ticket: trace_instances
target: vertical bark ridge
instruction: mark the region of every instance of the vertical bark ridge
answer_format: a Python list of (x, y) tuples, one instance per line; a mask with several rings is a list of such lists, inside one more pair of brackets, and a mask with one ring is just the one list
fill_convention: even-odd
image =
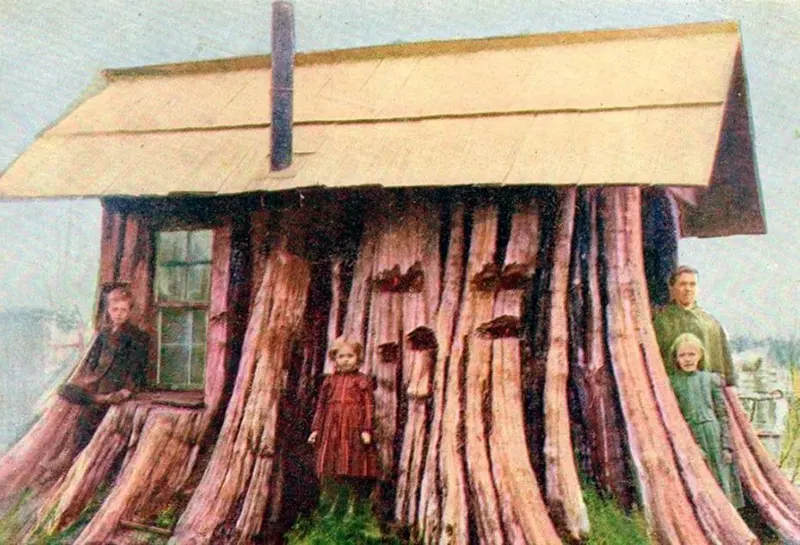
[(413, 203), (407, 211), (402, 238), (408, 241), (408, 252), (405, 263), (401, 263), (401, 283), (406, 291), (402, 293), (403, 339), (403, 388), (406, 398), (406, 422), (399, 459), (395, 514), (396, 519), (403, 524), (413, 525), (417, 522), (419, 502), (419, 495), (427, 445), (428, 400), (431, 394), (430, 376), (436, 357), (436, 340), (433, 332), (435, 308), (440, 296), (440, 287), (439, 210), (432, 206)]
[[(420, 535), (425, 536), (425, 543), (438, 543), (442, 530), (444, 497), (446, 493), (443, 483), (449, 479), (453, 484), (450, 489), (451, 503), (457, 505), (463, 502), (466, 517), (466, 500), (463, 494), (463, 482), (458, 484), (463, 477), (459, 470), (461, 464), (450, 467), (440, 465), (445, 446), (454, 444), (452, 440), (446, 441), (444, 436), (455, 433), (456, 423), (445, 419), (445, 408), (449, 408), (448, 415), (457, 420), (458, 416), (458, 399), (451, 399), (455, 392), (450, 383), (450, 353), (462, 290), (464, 243), (464, 206), (456, 205), (451, 216), (448, 250), (444, 267), (443, 286), (435, 321), (435, 333), (438, 346), (433, 381), (432, 419), (429, 442), (421, 485), (418, 529)], [(449, 475), (448, 471), (456, 471), (455, 477)], [(456, 455), (454, 448), (450, 455), (454, 459)], [(461, 532), (455, 530), (454, 535), (460, 536)], [(459, 538), (456, 543), (466, 543)], [(456, 527), (466, 528), (465, 524)]]
[(690, 500), (686, 495), (648, 377), (641, 348), (636, 337), (636, 327), (632, 313), (634, 290), (627, 264), (629, 257), (626, 251), (622, 196), (618, 187), (602, 191), (603, 238), (606, 270), (608, 339), (614, 373), (623, 412), (628, 440), (644, 511), (657, 540), (663, 544), (709, 544), (695, 515)]
[[(369, 305), (371, 296), (373, 261), (375, 257), (377, 238), (374, 222), (368, 221), (365, 225), (358, 251), (358, 258), (353, 273), (353, 277), (347, 301), (347, 309), (342, 331), (343, 335), (356, 339), (364, 346), (366, 355), (369, 320)], [(333, 363), (326, 358), (324, 373), (329, 374), (334, 371)], [(365, 363), (365, 368), (361, 371), (371, 374)]]
[(554, 520), (570, 540), (579, 541), (588, 535), (589, 529), (588, 513), (581, 492), (570, 433), (569, 411), (567, 401), (567, 383), (569, 370), (567, 308), (570, 252), (573, 229), (576, 194), (575, 188), (565, 189), (558, 216), (558, 223), (553, 262), (553, 273), (551, 285), (551, 312), (549, 332), (549, 347), (546, 366), (545, 391), (545, 438), (544, 449), (546, 468), (546, 494), (548, 507)]
[(793, 505), (791, 498), (777, 492), (772, 485), (772, 478), (763, 470), (756, 454), (745, 436), (751, 431), (746, 428), (751, 426), (747, 417), (743, 412), (734, 392), (726, 389), (726, 405), (732, 416), (730, 424), (735, 463), (742, 482), (743, 488), (765, 522), (770, 527), (781, 537), (783, 543), (794, 545), (800, 544), (800, 511)]
[(476, 326), (489, 321), (492, 317), (494, 291), (483, 288), (484, 274), (493, 265), (496, 251), (498, 212), (496, 204), (477, 207), (473, 214), (473, 221), (470, 254), (467, 267), (468, 291), (459, 321), (459, 336), (463, 337), (468, 345), (466, 369), (466, 404), (464, 416), (466, 439), (466, 459), (469, 488), (474, 507), (473, 515), (481, 543), (500, 545), (505, 542), (500, 515), (496, 488), (492, 480), (488, 449), (488, 431), (484, 417), (484, 409), (490, 401), (491, 357), (491, 341), (474, 336)]
[[(143, 423), (138, 439), (117, 478), (112, 491), (75, 543), (79, 545), (114, 542), (120, 520), (139, 519), (149, 522), (156, 516), (160, 507), (168, 505), (175, 491), (181, 489), (188, 479), (195, 461), (203, 411), (138, 407), (134, 419), (140, 419)], [(90, 445), (105, 450), (119, 440), (120, 433), (115, 430), (118, 436), (116, 441), (98, 433)], [(89, 452), (92, 469), (113, 464), (114, 452), (109, 452), (104, 463)], [(79, 487), (90, 492), (88, 500), (95, 488), (91, 483), (82, 482)], [(124, 437), (118, 450), (122, 450), (127, 446)], [(113, 423), (113, 415), (102, 423)], [(80, 513), (80, 509), (74, 509), (74, 517)]]
[[(275, 429), (278, 403), (288, 351), (298, 332), (304, 311), (310, 278), (308, 263), (280, 249), (273, 250), (268, 260), (245, 336), (244, 350), (233, 393), (217, 443), (203, 477), (179, 521), (170, 543), (178, 544), (193, 540), (197, 543), (239, 543), (259, 528), (253, 517), (260, 519), (264, 512), (255, 509), (238, 512), (242, 505), (266, 501), (256, 490), (269, 476), (275, 453)], [(228, 524), (235, 521), (233, 532)]]
[[(492, 393), (491, 400), (492, 426), (489, 438), (492, 472), (500, 500), (500, 508), (505, 534), (511, 544), (557, 544), (561, 542), (549, 517), (536, 476), (531, 465), (525, 433), (523, 410), (521, 369), (521, 342), (518, 330), (502, 332), (492, 340)], [(518, 206), (512, 217), (510, 234), (503, 270), (508, 280), (512, 271), (517, 280), (498, 292), (494, 304), (493, 315), (495, 320), (512, 317), (519, 321), (522, 311), (524, 292), (532, 287), (532, 279), (539, 243), (539, 211), (535, 201)]]
[(700, 523), (709, 539), (713, 542), (736, 544), (752, 544), (758, 539), (749, 529), (729, 501), (706, 464), (703, 455), (683, 417), (674, 395), (661, 358), (653, 327), (648, 298), (645, 291), (646, 281), (644, 268), (640, 210), (641, 209), (639, 190), (626, 189), (620, 191), (623, 219), (624, 238), (627, 245), (626, 253), (631, 273), (633, 292), (633, 316), (639, 343), (644, 353), (646, 369), (682, 477)]
[[(471, 310), (471, 294), (468, 269), (462, 258), (459, 267), (463, 267), (464, 275), (459, 278), (461, 297), (455, 321), (451, 345), (448, 354), (449, 359), (442, 426), (441, 453), (439, 463), (442, 485), (441, 520), (438, 543), (442, 545), (467, 545), (470, 538), (467, 480), (463, 437), (465, 425), (463, 411), (465, 400), (464, 388), (465, 378), (465, 341), (464, 323), (469, 319)], [(469, 259), (472, 241), (466, 243), (467, 229), (464, 217), (463, 235), (465, 239), (462, 252), (458, 257)], [(451, 247), (455, 244), (451, 238)]]
[(775, 495), (800, 518), (800, 491), (788, 480), (765, 447), (759, 438), (748, 417), (741, 405), (734, 389), (726, 388), (725, 393), (729, 403), (730, 420), (736, 420), (736, 424), (744, 439), (749, 451), (763, 473)]
[(582, 231), (580, 247), (576, 248), (574, 254), (579, 260), (576, 268), (579, 279), (573, 287), (573, 294), (579, 290), (582, 294), (583, 310), (572, 319), (582, 321), (582, 336), (572, 340), (576, 348), (572, 369), (585, 433), (585, 444), (589, 473), (598, 487), (611, 495), (624, 507), (629, 508), (633, 503), (633, 492), (629, 484), (631, 480), (627, 465), (625, 439), (622, 430), (622, 419), (613, 383), (614, 378), (606, 357), (603, 312), (600, 290), (596, 193), (596, 189), (585, 189), (580, 192), (579, 215), (576, 219), (576, 230)]

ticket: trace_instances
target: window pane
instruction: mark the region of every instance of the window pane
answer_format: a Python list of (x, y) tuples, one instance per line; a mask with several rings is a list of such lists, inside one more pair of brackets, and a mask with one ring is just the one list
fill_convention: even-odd
[(188, 261), (194, 262), (201, 261), (211, 261), (212, 237), (212, 230), (203, 230), (201, 231), (189, 231), (189, 248)]
[(161, 341), (162, 345), (188, 345), (191, 341), (189, 338), (190, 330), (191, 311), (187, 311), (182, 309), (161, 309)]
[(195, 265), (187, 267), (187, 287), (186, 300), (194, 302), (208, 302), (210, 293), (210, 277), (211, 265)]
[(196, 387), (202, 387), (204, 382), (205, 364), (206, 359), (205, 348), (205, 344), (195, 344), (192, 348), (191, 366), (189, 382), (189, 386)]
[(172, 262), (174, 261), (185, 262), (187, 257), (187, 231), (166, 231), (158, 233), (157, 252), (157, 259), (158, 263)]
[(159, 266), (157, 272), (157, 299), (160, 301), (181, 301), (185, 300), (186, 288), (186, 268), (181, 266), (177, 267), (167, 267)]
[(189, 346), (162, 345), (161, 352), (159, 383), (163, 385), (172, 386), (180, 386), (188, 383), (189, 359)]
[(192, 343), (205, 346), (206, 342), (207, 318), (207, 311), (203, 310), (195, 310), (193, 313)]

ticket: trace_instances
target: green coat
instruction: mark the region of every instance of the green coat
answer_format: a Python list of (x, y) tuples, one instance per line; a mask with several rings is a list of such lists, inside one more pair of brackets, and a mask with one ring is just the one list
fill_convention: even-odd
[(721, 374), (728, 386), (736, 386), (736, 379), (726, 334), (721, 325), (709, 314), (697, 305), (688, 310), (673, 302), (656, 312), (654, 319), (654, 327), (658, 342), (661, 355), (668, 373), (672, 374), (674, 370), (674, 364), (670, 359), (670, 349), (672, 344), (678, 336), (684, 333), (691, 333), (697, 336), (702, 342), (705, 348), (704, 352), (705, 370)]
[(717, 374), (705, 371), (699, 371), (688, 373), (678, 369), (669, 377), (682, 413), (689, 426), (696, 441), (705, 455), (706, 460), (715, 477), (731, 502), (738, 509), (745, 505), (740, 481), (734, 465), (723, 461), (723, 450), (731, 450), (730, 435), (727, 410), (724, 402), (722, 378)]

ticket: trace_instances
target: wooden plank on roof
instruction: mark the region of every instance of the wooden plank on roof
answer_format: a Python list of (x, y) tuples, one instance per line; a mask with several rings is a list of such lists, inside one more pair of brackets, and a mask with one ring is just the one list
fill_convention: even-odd
[(415, 122), (359, 123), (336, 125), (300, 125), (295, 129), (295, 158), (303, 157), (302, 164), (276, 176), (268, 171), (269, 136), (267, 129), (243, 129), (43, 138), (5, 174), (0, 185), (5, 193), (18, 191), (19, 186), (35, 182), (40, 195), (165, 195), (173, 193), (224, 194), (278, 187), (282, 189), (323, 185), (331, 187), (491, 184), (551, 184), (707, 185), (714, 161), (722, 116), (721, 104), (689, 107), (428, 120)]
[[(497, 113), (591, 110), (725, 101), (738, 42), (737, 32), (687, 36), (572, 43), (561, 45), (439, 53), (408, 57), (359, 60), (334, 64), (299, 65), (296, 70), (294, 111), (295, 123), (333, 122), (420, 118)], [(87, 101), (53, 129), (55, 133), (167, 130), (268, 124), (270, 120), (269, 68), (113, 79), (105, 90)]]

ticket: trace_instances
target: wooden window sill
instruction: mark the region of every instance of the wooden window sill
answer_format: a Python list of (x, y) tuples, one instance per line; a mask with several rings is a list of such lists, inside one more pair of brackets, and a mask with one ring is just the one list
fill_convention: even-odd
[(198, 409), (205, 408), (204, 395), (204, 391), (173, 391), (164, 390), (160, 391), (146, 391), (135, 395), (134, 400), (140, 402), (175, 407), (194, 408)]

